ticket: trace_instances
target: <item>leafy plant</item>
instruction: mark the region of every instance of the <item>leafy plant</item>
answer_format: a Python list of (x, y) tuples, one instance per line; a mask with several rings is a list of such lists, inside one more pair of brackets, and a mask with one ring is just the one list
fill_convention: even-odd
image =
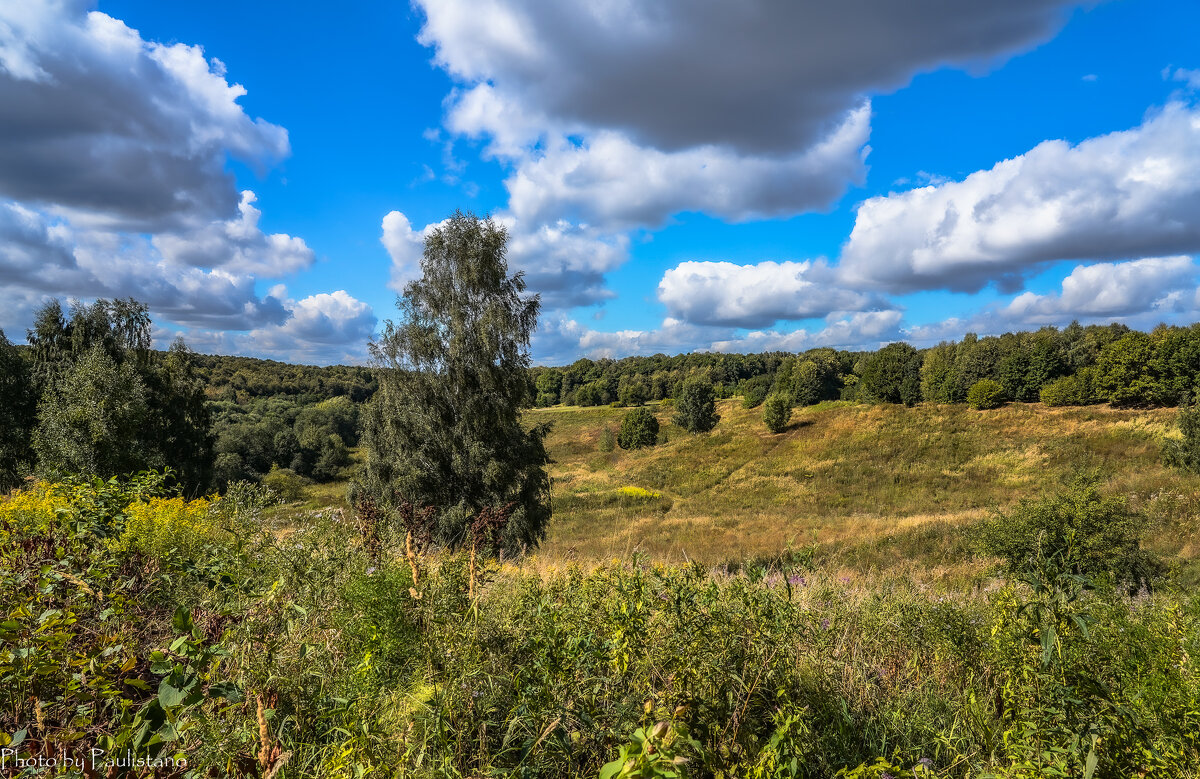
[(966, 400), (969, 407), (976, 410), (988, 410), (998, 408), (1004, 404), (1006, 396), (1004, 386), (998, 382), (990, 379), (983, 379), (972, 385), (968, 391)]
[(624, 449), (637, 449), (656, 445), (659, 430), (659, 423), (651, 410), (644, 407), (632, 409), (623, 419), (617, 437), (617, 444)]
[(764, 412), (763, 421), (770, 432), (778, 434), (785, 430), (791, 417), (792, 409), (786, 398), (781, 393), (773, 393), (767, 397), (764, 406)]
[(706, 378), (698, 376), (685, 381), (675, 401), (675, 414), (672, 421), (690, 433), (705, 432), (713, 429), (720, 419), (715, 410), (715, 396), (712, 382)]

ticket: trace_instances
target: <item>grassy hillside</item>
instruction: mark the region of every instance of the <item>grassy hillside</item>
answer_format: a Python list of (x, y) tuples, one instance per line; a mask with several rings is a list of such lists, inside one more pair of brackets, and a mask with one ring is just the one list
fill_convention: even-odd
[[(549, 443), (553, 464), (555, 516), (538, 558), (547, 563), (605, 560), (639, 549), (662, 561), (690, 559), (713, 564), (780, 553), (814, 543), (852, 569), (909, 564), (921, 574), (942, 573), (936, 566), (965, 564), (956, 530), (1024, 499), (1036, 497), (1085, 470), (1100, 473), (1107, 489), (1125, 494), (1156, 524), (1151, 534), (1158, 551), (1190, 560), (1200, 548), (1193, 517), (1200, 481), (1165, 469), (1158, 460), (1161, 438), (1173, 434), (1175, 410), (1119, 410), (1106, 407), (1058, 408), (1019, 404), (981, 413), (959, 405), (924, 404), (914, 407), (828, 403), (796, 411), (786, 432), (772, 436), (761, 422), (761, 409), (745, 410), (737, 399), (720, 402), (721, 423), (710, 434), (690, 435), (670, 423), (671, 408), (653, 406), (669, 441), (643, 451), (599, 451), (603, 428), (616, 430), (627, 409), (560, 407), (529, 412), (532, 421), (554, 423)], [(661, 497), (638, 497), (625, 487), (644, 488)]]

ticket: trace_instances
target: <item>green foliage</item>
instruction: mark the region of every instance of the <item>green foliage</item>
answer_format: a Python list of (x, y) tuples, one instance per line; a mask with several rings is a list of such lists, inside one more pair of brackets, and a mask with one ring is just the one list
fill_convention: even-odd
[(1200, 473), (1200, 405), (1194, 402), (1186, 405), (1180, 410), (1177, 421), (1180, 437), (1166, 440), (1163, 445), (1162, 455), (1164, 463), (1169, 466), (1193, 473)]
[(1095, 384), (1096, 390), (1114, 406), (1144, 406), (1162, 403), (1169, 395), (1155, 364), (1155, 351), (1153, 339), (1149, 335), (1138, 332), (1131, 332), (1102, 348), (1097, 361)]
[(370, 399), (378, 385), (370, 369), (362, 366), (319, 366), (300, 365), (249, 357), (209, 355), (195, 355), (193, 359), (198, 373), (205, 385), (208, 397), (214, 400), (248, 404), (258, 399), (283, 397), (303, 406), (335, 398), (344, 398), (355, 404), (360, 404)]
[(988, 379), (983, 379), (971, 386), (967, 394), (967, 403), (970, 408), (977, 410), (986, 410), (998, 408), (1006, 402), (1006, 389), (1001, 383)]
[(37, 427), (32, 437), (38, 470), (44, 474), (76, 473), (109, 476), (150, 468), (170, 467), (189, 493), (199, 493), (209, 487), (213, 457), (209, 415), (202, 384), (194, 368), (194, 355), (179, 341), (165, 354), (150, 352), (150, 320), (146, 306), (133, 300), (100, 300), (89, 306), (73, 304), (70, 319), (64, 319), (61, 307), (54, 300), (42, 307), (29, 336), (34, 360), (33, 380), (40, 397)]
[(942, 343), (927, 352), (921, 367), (921, 389), (923, 398), (927, 401), (939, 403), (954, 402), (956, 381), (955, 370), (955, 345), (946, 343)]
[(39, 421), (33, 436), (33, 447), (37, 455), (39, 471), (48, 474), (94, 474), (105, 478), (150, 467), (164, 466), (163, 453), (153, 450), (143, 434), (152, 424), (147, 390), (134, 364), (127, 362), (117, 364), (105, 350), (97, 345), (79, 357), (48, 390), (39, 404)]
[(650, 399), (650, 387), (643, 377), (639, 375), (622, 377), (619, 384), (618, 399), (621, 406), (640, 406)]
[(558, 371), (553, 369), (540, 372), (535, 382), (536, 394), (536, 405), (540, 407), (554, 406), (560, 402), (560, 394), (562, 387), (562, 374)]
[(893, 343), (870, 355), (863, 366), (859, 387), (860, 399), (870, 399), (878, 402), (901, 403), (909, 407), (920, 400), (921, 373), (922, 357), (918, 351), (906, 343)]
[(770, 432), (778, 434), (786, 429), (791, 417), (792, 409), (786, 398), (781, 393), (773, 393), (765, 400), (763, 419), (764, 423)]
[(498, 223), (458, 212), (426, 237), (421, 278), (408, 284), (399, 302), (400, 322), (387, 322), (378, 341), (371, 344), (380, 387), (367, 409), (363, 440), (367, 456), (362, 489), (384, 507), (401, 502), (436, 508), (435, 540), (452, 548), (467, 543), (467, 521), (487, 507), (512, 506), (501, 544), (510, 552), (538, 545), (550, 514), (545, 427), (524, 428), (520, 414), (533, 400), (527, 378), (530, 338), (537, 321), (539, 298), (522, 296), (526, 285), (521, 274), (509, 276), (506, 258), (507, 233)]
[(684, 383), (675, 402), (675, 414), (673, 418), (674, 423), (691, 433), (706, 432), (712, 430), (720, 419), (715, 410), (715, 397), (712, 383), (707, 378), (698, 376), (689, 379)]
[[(644, 558), (565, 570), (523, 569), (493, 561), (480, 564), (482, 585), (469, 599), (470, 560), (463, 554), (403, 557), (402, 546), (369, 516), (297, 515), (284, 538), (265, 535), (262, 496), (239, 485), (217, 502), (151, 497), (163, 480), (149, 475), (137, 483), (86, 482), (0, 499), (0, 744), (27, 758), (46, 741), (68, 749), (131, 750), (137, 757), (184, 757), (196, 775), (286, 775), (738, 777), (758, 778), (930, 776), (1081, 777), (1177, 776), (1199, 760), (1200, 672), (1190, 660), (1200, 644), (1200, 609), (1187, 594), (1164, 592), (1130, 598), (1059, 568), (979, 593), (924, 591), (902, 577), (850, 585), (807, 554), (779, 568), (745, 565), (736, 573), (652, 564)], [(649, 506), (655, 499), (631, 487), (617, 492)], [(28, 551), (55, 548), (52, 564)]]
[(239, 480), (259, 481), (272, 467), (284, 468), (319, 482), (341, 478), (350, 463), (349, 447), (358, 443), (359, 406), (341, 395), (318, 403), (300, 404), (288, 396), (271, 398), (257, 398), (246, 403), (220, 402), (214, 404), (217, 460), (214, 466), (215, 480), (220, 487)]
[(1154, 557), (1140, 547), (1145, 520), (1131, 510), (1122, 497), (1102, 495), (1094, 479), (1079, 477), (1073, 484), (1037, 502), (1025, 501), (1007, 515), (998, 516), (985, 525), (981, 538), (985, 551), (1001, 558), (1008, 573), (1017, 578), (1033, 578), (1043, 583), (1055, 581), (1060, 575), (1080, 576), (1092, 579), (1105, 579), (1134, 589), (1151, 585), (1162, 569)]
[(642, 407), (634, 409), (627, 413), (622, 421), (617, 437), (617, 444), (624, 449), (638, 449), (656, 445), (660, 426), (658, 420), (650, 409)]
[(1041, 391), (1040, 398), (1043, 403), (1049, 406), (1077, 406), (1090, 405), (1104, 401), (1094, 388), (1096, 369), (1092, 367), (1082, 368), (1078, 373), (1061, 377), (1045, 385)]
[(32, 469), (33, 453), (31, 446), (31, 438), (37, 401), (28, 364), (0, 330), (0, 494), (17, 486), (24, 475)]
[(273, 467), (262, 479), (262, 484), (279, 495), (282, 500), (289, 502), (299, 501), (304, 497), (306, 480), (289, 469)]
[(744, 408), (751, 409), (761, 405), (769, 394), (772, 383), (771, 377), (766, 375), (760, 375), (747, 380), (743, 380), (740, 385), (740, 391), (743, 396), (742, 404)]
[(616, 758), (603, 766), (598, 773), (598, 779), (686, 779), (690, 775), (687, 770), (688, 759), (682, 752), (699, 750), (702, 746), (696, 741), (688, 737), (685, 729), (673, 723), (662, 721), (649, 728), (640, 728), (634, 731), (629, 741), (621, 746)]

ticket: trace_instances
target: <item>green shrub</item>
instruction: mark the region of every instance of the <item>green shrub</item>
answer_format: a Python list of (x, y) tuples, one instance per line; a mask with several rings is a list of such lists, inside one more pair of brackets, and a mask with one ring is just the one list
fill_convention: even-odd
[(1193, 473), (1200, 473), (1200, 405), (1190, 403), (1181, 409), (1178, 415), (1177, 424), (1181, 437), (1177, 439), (1169, 439), (1164, 442), (1162, 453), (1164, 463), (1169, 466)]
[(773, 393), (767, 397), (764, 406), (764, 413), (763, 420), (769, 431), (776, 434), (783, 432), (790, 421), (792, 410), (786, 398), (780, 393)]
[(1076, 406), (1089, 405), (1102, 402), (1102, 398), (1098, 396), (1094, 387), (1095, 368), (1086, 367), (1081, 369), (1078, 373), (1062, 377), (1051, 382), (1042, 389), (1040, 395), (1041, 402), (1049, 406)]
[(763, 374), (741, 382), (740, 390), (743, 396), (742, 404), (745, 409), (752, 409), (762, 404), (768, 396), (772, 382), (771, 376)]
[(996, 517), (984, 526), (981, 537), (984, 550), (1003, 559), (1007, 573), (1017, 577), (1050, 581), (1063, 574), (1110, 580), (1134, 589), (1150, 584), (1161, 571), (1161, 566), (1140, 544), (1145, 519), (1130, 510), (1123, 497), (1102, 495), (1094, 479), (1081, 476), (1069, 487), (1038, 501), (1024, 501), (1008, 514)]
[(656, 445), (659, 428), (659, 422), (649, 408), (639, 407), (629, 412), (623, 420), (617, 436), (617, 444), (624, 449), (636, 449)]
[(981, 410), (995, 409), (1003, 405), (1005, 401), (1005, 392), (1003, 386), (998, 382), (988, 379), (983, 379), (972, 385), (967, 394), (967, 403), (972, 409)]
[(274, 466), (262, 479), (264, 485), (276, 492), (284, 502), (295, 502), (303, 499), (308, 481), (290, 469)]
[(706, 432), (714, 428), (721, 417), (715, 413), (715, 392), (712, 382), (704, 377), (698, 376), (686, 380), (675, 402), (676, 413), (672, 421), (679, 426), (691, 433)]

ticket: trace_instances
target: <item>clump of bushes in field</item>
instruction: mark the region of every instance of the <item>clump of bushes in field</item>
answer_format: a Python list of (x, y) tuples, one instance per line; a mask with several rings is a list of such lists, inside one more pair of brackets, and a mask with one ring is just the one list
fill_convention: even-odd
[(876, 579), (867, 586), (846, 582), (814, 561), (726, 573), (692, 565), (661, 565), (639, 556), (593, 568), (542, 569), (430, 549), (419, 509), (306, 515), (279, 535), (264, 530), (269, 500), (254, 489), (239, 487), (223, 499), (185, 501), (147, 479), (37, 486), (0, 502), (0, 742), (25, 755), (52, 744), (85, 753), (92, 745), (160, 759), (182, 757), (197, 774), (304, 776), (635, 776), (674, 771), (679, 777), (1082, 776), (1181, 776), (1200, 759), (1200, 672), (1190, 660), (1200, 649), (1200, 609), (1190, 597), (1154, 587), (1131, 598), (1125, 589), (1138, 558), (1137, 516), (1085, 484), (1043, 504), (1028, 504), (996, 526), (992, 550), (1003, 559), (1005, 578), (985, 594), (926, 591), (904, 580)]

